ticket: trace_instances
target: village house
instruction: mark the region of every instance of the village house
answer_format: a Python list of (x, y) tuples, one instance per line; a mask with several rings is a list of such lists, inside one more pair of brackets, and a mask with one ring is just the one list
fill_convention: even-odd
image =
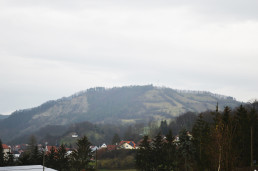
[(3, 150), (4, 155), (8, 155), (8, 153), (11, 153), (11, 147), (5, 144), (2, 144)]
[(98, 148), (97, 146), (96, 146), (90, 146), (91, 151), (93, 152), (99, 149)]
[[(137, 149), (137, 147), (135, 143), (133, 142), (135, 141), (122, 141), (117, 145), (107, 145), (104, 143), (96, 150), (100, 151), (98, 150), (110, 151), (122, 149)], [(92, 147), (91, 148), (92, 150)]]
[(18, 159), (20, 157), (21, 153), (18, 151), (13, 151), (13, 153), (14, 159)]
[(103, 143), (100, 148), (107, 148), (107, 145), (104, 143)]
[(136, 149), (136, 144), (132, 141), (121, 141), (119, 144), (118, 149)]
[(11, 147), (11, 151), (14, 157), (14, 160), (19, 160), (17, 159), (21, 156), (20, 155), (25, 151), (23, 150), (21, 145), (15, 145)]

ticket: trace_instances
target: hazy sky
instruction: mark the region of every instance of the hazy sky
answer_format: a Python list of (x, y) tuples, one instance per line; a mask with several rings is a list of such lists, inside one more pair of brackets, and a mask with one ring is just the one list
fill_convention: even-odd
[(15, 110), (33, 107), (37, 106), (46, 101), (60, 98), (91, 87), (102, 86), (108, 87), (128, 85), (141, 85), (150, 84), (179, 89), (203, 90), (234, 97), (238, 100), (244, 102), (258, 97), (258, 0), (199, 0), (195, 1), (189, 0), (177, 1), (173, 0), (61, 0), (0, 0), (0, 113), (9, 114)]

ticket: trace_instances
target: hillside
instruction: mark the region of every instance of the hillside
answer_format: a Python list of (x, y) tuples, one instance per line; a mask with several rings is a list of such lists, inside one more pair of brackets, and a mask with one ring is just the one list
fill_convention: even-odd
[(4, 141), (13, 139), (19, 136), (29, 134), (38, 130), (48, 125), (65, 125), (77, 122), (87, 121), (94, 123), (124, 123), (147, 122), (151, 120), (170, 119), (183, 113), (188, 111), (197, 112), (208, 110), (214, 110), (217, 102), (218, 102), (221, 109), (225, 106), (235, 107), (240, 104), (231, 97), (216, 95), (208, 92), (192, 91), (182, 91), (166, 88), (155, 87), (151, 85), (145, 86), (131, 86), (107, 89), (99, 87), (100, 88), (92, 88), (65, 98), (54, 101), (50, 101), (31, 109), (20, 110), (13, 113), (7, 118), (0, 121), (0, 136)]
[(0, 121), (1, 119), (5, 119), (6, 118), (10, 116), (8, 115), (4, 115), (0, 114)]

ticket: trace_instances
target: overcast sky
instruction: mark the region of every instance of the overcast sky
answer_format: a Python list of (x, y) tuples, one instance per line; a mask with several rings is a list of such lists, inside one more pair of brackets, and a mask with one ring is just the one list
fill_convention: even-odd
[(202, 90), (234, 97), (238, 100), (246, 102), (258, 97), (258, 0), (199, 0), (195, 1), (189, 0), (177, 1), (173, 0), (61, 0), (0, 0), (0, 114), (9, 114), (16, 110), (34, 107), (46, 101), (60, 98), (64, 96), (69, 96), (76, 92), (98, 86), (111, 87), (115, 86), (152, 84), (156, 86), (164, 86), (177, 89)]

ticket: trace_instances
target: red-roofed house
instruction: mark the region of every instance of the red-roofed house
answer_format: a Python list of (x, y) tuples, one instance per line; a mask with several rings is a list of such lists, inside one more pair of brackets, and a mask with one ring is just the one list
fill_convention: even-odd
[(136, 148), (136, 144), (132, 141), (121, 141), (119, 144), (119, 149), (135, 149)]
[(8, 155), (6, 154), (11, 152), (11, 148), (7, 145), (6, 144), (2, 144), (4, 154), (6, 155)]

